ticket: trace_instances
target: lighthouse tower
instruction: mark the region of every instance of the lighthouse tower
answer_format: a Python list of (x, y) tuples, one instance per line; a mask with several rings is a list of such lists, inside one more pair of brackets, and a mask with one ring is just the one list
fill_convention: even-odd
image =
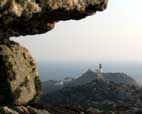
[(99, 64), (99, 69), (100, 73), (103, 73), (103, 69), (102, 64)]
[(104, 80), (103, 73), (103, 69), (102, 64), (99, 64), (99, 67), (96, 71), (97, 75), (97, 79), (102, 80)]

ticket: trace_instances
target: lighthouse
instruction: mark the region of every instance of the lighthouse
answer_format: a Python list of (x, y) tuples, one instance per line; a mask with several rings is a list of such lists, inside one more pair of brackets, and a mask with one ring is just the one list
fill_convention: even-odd
[(103, 69), (102, 64), (99, 64), (99, 69), (100, 73), (103, 73)]
[(104, 80), (103, 73), (103, 68), (102, 64), (99, 64), (99, 67), (96, 71), (97, 75), (97, 79), (102, 80)]

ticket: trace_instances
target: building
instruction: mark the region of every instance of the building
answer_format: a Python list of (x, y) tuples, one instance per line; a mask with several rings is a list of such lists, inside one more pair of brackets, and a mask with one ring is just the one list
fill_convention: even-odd
[(97, 75), (97, 79), (102, 80), (104, 80), (103, 72), (103, 68), (102, 64), (99, 64), (99, 67), (96, 71)]

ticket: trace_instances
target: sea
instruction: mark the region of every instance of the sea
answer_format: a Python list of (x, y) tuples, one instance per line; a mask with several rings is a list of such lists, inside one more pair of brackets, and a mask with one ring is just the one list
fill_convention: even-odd
[(39, 72), (40, 76), (40, 78), (42, 81), (53, 80), (62, 80), (66, 77), (70, 77), (77, 78), (79, 77), (89, 69), (93, 71), (97, 71), (95, 70), (98, 69), (99, 64), (102, 64), (103, 68), (103, 72), (121, 73), (125, 73), (133, 78), (140, 84), (142, 84), (142, 63), (138, 62), (101, 62), (103, 63), (95, 62), (55, 62), (46, 61), (42, 62), (37, 62)]

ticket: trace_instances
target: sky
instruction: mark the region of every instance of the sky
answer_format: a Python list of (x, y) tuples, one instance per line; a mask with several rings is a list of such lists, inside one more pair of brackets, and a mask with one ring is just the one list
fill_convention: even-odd
[(123, 61), (130, 62), (128, 61), (138, 62), (142, 62), (142, 9), (141, 4), (142, 6), (142, 0), (109, 0), (108, 8), (103, 12), (97, 12), (97, 14), (93, 16), (88, 17), (79, 21), (75, 21), (71, 20), (70, 21), (62, 22), (57, 23), (55, 28), (51, 31), (45, 34), (32, 36), (21, 37), (17, 38), (12, 38), (16, 41), (20, 42), (23, 46), (27, 47), (37, 61), (80, 61)]

